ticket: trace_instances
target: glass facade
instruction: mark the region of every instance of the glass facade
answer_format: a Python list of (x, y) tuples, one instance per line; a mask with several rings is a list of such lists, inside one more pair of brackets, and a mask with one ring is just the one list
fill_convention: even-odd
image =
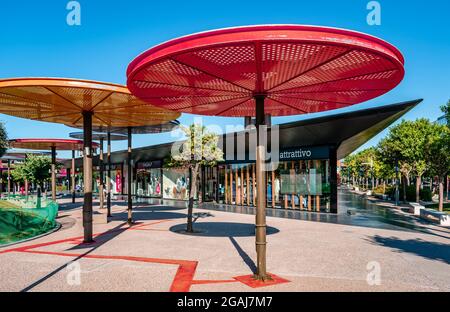
[[(330, 174), (329, 160), (297, 160), (280, 162), (277, 168), (272, 171), (266, 172), (266, 197), (267, 207), (287, 209), (292, 209), (321, 212), (330, 212)], [(256, 181), (255, 164), (234, 164), (232, 165), (221, 165), (218, 167), (219, 173), (219, 182), (218, 199), (220, 203), (253, 206), (256, 204), (256, 192), (257, 188)]]
[(161, 168), (145, 168), (141, 169), (136, 169), (136, 196), (155, 197), (162, 197), (162, 181)]
[(189, 183), (189, 170), (186, 168), (163, 168), (162, 173), (163, 171), (163, 198), (167, 199), (171, 199), (188, 200), (189, 192), (188, 193)]
[(216, 198), (218, 192), (217, 185), (217, 174), (218, 168), (216, 167), (206, 167), (204, 168), (203, 169), (202, 177), (203, 185), (202, 192), (204, 195), (203, 201), (214, 201)]
[[(112, 164), (111, 167), (111, 190), (112, 194), (123, 194), (124, 191), (126, 191), (123, 187), (125, 184), (124, 177), (122, 171), (122, 164)], [(98, 167), (94, 167), (93, 176), (93, 192), (98, 193), (100, 182), (100, 167), (96, 166)], [(76, 185), (79, 185), (79, 189), (81, 192), (83, 188), (82, 183), (82, 172), (79, 172), (77, 178), (78, 184), (76, 181)], [(103, 173), (105, 184), (105, 190), (106, 192), (107, 175), (108, 173), (105, 164), (105, 169)]]
[(120, 166), (115, 167), (117, 168), (111, 170), (111, 192), (114, 194), (122, 194), (123, 192), (124, 179), (123, 177), (122, 170)]
[[(281, 160), (273, 170), (265, 172), (266, 178), (265, 194), (267, 207), (278, 209), (287, 209), (317, 212), (337, 212), (333, 204), (332, 183), (330, 148), (325, 146), (307, 148), (296, 148), (285, 150), (280, 153)], [(221, 163), (213, 167), (201, 167), (197, 180), (197, 191), (194, 198), (204, 202), (212, 201), (224, 204), (246, 206), (256, 206), (257, 192), (256, 169), (255, 162), (248, 162), (228, 164)], [(144, 197), (152, 197), (177, 200), (189, 200), (190, 173), (188, 168), (162, 168), (162, 161), (154, 161), (152, 162), (137, 162), (133, 177), (133, 185), (134, 195)], [(116, 166), (112, 172), (113, 192), (125, 194), (126, 170), (121, 166)], [(309, 159), (297, 159), (306, 155)]]

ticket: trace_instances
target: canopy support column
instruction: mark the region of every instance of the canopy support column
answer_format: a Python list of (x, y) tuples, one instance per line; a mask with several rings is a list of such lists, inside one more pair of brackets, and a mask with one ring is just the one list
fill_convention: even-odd
[(99, 193), (100, 209), (104, 209), (104, 157), (103, 150), (104, 140), (102, 136), (100, 139), (100, 153), (99, 158), (100, 166), (100, 174)]
[(75, 150), (72, 150), (71, 170), (71, 185), (72, 199), (72, 203), (75, 203), (76, 194), (75, 183), (75, 176), (76, 172), (75, 165)]
[(51, 179), (52, 195), (52, 199), (55, 203), (56, 201), (56, 148), (57, 147), (53, 146), (51, 148)]
[(261, 126), (265, 125), (264, 105), (265, 97), (264, 95), (255, 95), (256, 109), (257, 146), (256, 149), (256, 172), (257, 194), (256, 217), (256, 241), (257, 263), (257, 271), (254, 277), (259, 280), (265, 281), (270, 279), (270, 277), (267, 273), (266, 268), (266, 211), (266, 201), (265, 190), (266, 186), (265, 175), (265, 142), (261, 142), (260, 137)]
[(132, 176), (131, 156), (132, 152), (132, 128), (128, 126), (128, 142), (127, 163), (127, 190), (128, 212), (128, 218), (127, 222), (130, 226), (131, 225), (133, 221), (132, 220), (132, 180), (131, 182)]
[(107, 133), (107, 161), (108, 165), (107, 172), (107, 181), (106, 185), (107, 189), (107, 216), (111, 218), (111, 134), (109, 130)]
[(330, 212), (333, 213), (337, 213), (338, 211), (338, 185), (337, 164), (337, 149), (335, 146), (331, 149), (330, 154), (330, 207)]
[[(28, 194), (29, 188), (29, 184), (27, 179), (24, 180), (25, 188), (25, 192), (26, 200), (28, 200)], [(25, 161), (26, 161), (28, 156), (27, 155), (26, 153), (25, 155)]]
[(11, 162), (8, 158), (7, 167), (8, 165), (7, 174), (7, 192), (9, 198), (10, 195), (11, 183), (10, 168)]
[(92, 150), (92, 117), (93, 113), (89, 111), (83, 111), (83, 122), (84, 144), (83, 172), (84, 188), (83, 220), (84, 234), (84, 242), (88, 243), (93, 241), (92, 236), (93, 231), (92, 218)]

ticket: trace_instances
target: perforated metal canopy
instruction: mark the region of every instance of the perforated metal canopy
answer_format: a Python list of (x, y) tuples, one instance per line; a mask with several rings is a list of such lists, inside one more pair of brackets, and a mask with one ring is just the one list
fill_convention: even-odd
[[(93, 133), (92, 134), (92, 139), (96, 141), (103, 139), (103, 140), (107, 140), (108, 136), (108, 134), (107, 133), (99, 132), (95, 132)], [(110, 136), (110, 140), (112, 141), (116, 141), (127, 140), (127, 136), (122, 134), (115, 133), (111, 133)], [(73, 132), (68, 134), (70, 137), (76, 139), (83, 139), (84, 137), (84, 132)]]
[(46, 156), (51, 155), (51, 152), (47, 151), (26, 150), (20, 149), (10, 149), (0, 158), (3, 159), (8, 159), (11, 157), (19, 159), (23, 159), (29, 154), (37, 155), (41, 155)]
[(255, 95), (265, 95), (265, 112), (276, 116), (311, 113), (340, 108), (359, 103), (384, 94), (400, 83), (404, 76), (404, 60), (400, 52), (392, 45), (382, 40), (365, 34), (346, 30), (322, 27), (294, 25), (265, 25), (224, 29), (200, 33), (172, 40), (150, 49), (131, 62), (127, 72), (129, 89), (136, 96), (155, 105), (176, 111), (206, 115), (229, 116), (255, 116)]
[[(25, 138), (23, 139), (15, 139), (9, 140), (9, 146), (13, 148), (27, 149), (38, 150), (49, 150), (53, 148), (53, 147), (57, 150), (83, 150), (83, 141), (80, 140), (64, 139), (30, 138)], [(97, 148), (98, 144), (93, 142), (93, 148)]]
[(138, 99), (131, 94), (125, 86), (92, 81), (56, 78), (18, 78), (12, 79), (0, 80), (0, 113), (29, 119), (81, 126), (83, 125), (82, 112), (93, 112), (93, 125), (104, 126), (114, 126), (118, 127), (130, 126), (156, 125), (178, 118), (181, 114), (162, 109), (151, 105)]
[[(173, 120), (171, 121), (157, 125), (143, 126), (131, 127), (131, 134), (153, 134), (160, 133), (169, 132), (173, 130), (181, 124), (178, 120)], [(105, 133), (109, 132), (112, 134), (116, 134), (123, 135), (128, 133), (128, 127), (117, 127), (93, 126), (93, 130), (101, 133)]]

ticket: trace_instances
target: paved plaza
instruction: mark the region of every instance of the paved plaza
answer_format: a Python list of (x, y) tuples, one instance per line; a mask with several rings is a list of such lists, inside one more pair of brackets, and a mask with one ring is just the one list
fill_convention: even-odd
[[(390, 223), (378, 227), (369, 217), (354, 215), (361, 220), (352, 225), (345, 221), (351, 218), (348, 214), (338, 216), (333, 222), (322, 222), (275, 217), (268, 217), (268, 271), (280, 278), (281, 282), (260, 288), (241, 281), (241, 277), (251, 274), (255, 267), (254, 215), (203, 209), (196, 209), (195, 235), (187, 235), (182, 231), (187, 211), (184, 203), (157, 203), (147, 202), (137, 203), (133, 213), (136, 223), (131, 227), (126, 224), (126, 202), (114, 201), (112, 221), (107, 224), (94, 224), (95, 242), (91, 244), (82, 244), (81, 198), (76, 204), (68, 203), (69, 199), (60, 199), (61, 209), (58, 220), (62, 226), (58, 231), (34, 240), (6, 247), (0, 248), (0, 291), (240, 291), (244, 292), (255, 291), (450, 291), (450, 229), (424, 224), (417, 228), (403, 227)], [(363, 219), (369, 219), (366, 227)]]

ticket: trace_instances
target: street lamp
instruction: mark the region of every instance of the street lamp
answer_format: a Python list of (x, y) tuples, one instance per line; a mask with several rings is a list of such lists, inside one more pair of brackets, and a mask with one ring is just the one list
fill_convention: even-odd
[(396, 175), (395, 190), (395, 205), (398, 206), (399, 204), (399, 168), (398, 161), (396, 158), (395, 165), (395, 171)]

